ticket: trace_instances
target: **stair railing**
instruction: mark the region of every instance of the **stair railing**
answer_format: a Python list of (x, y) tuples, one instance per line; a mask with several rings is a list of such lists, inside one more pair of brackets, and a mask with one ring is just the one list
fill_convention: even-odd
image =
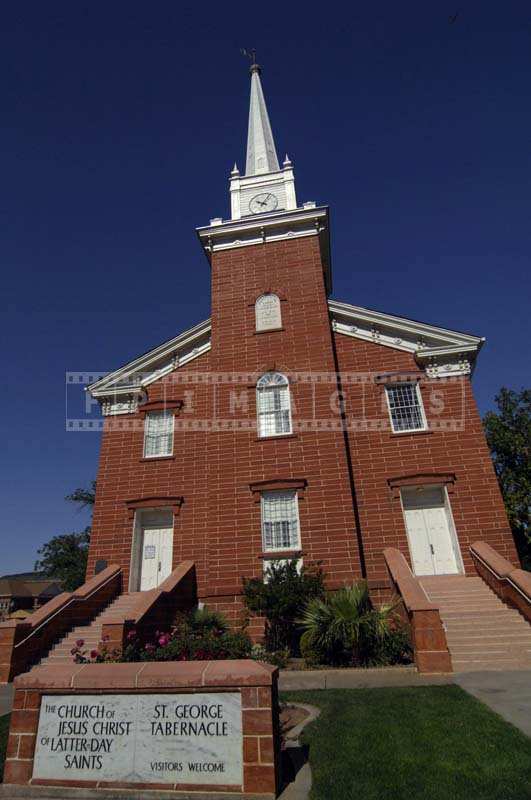
[(531, 573), (516, 567), (484, 541), (476, 541), (471, 545), (470, 550), (477, 573), (506, 604), (517, 609), (526, 620), (531, 623)]
[(122, 569), (117, 565), (111, 565), (92, 578), (72, 593), (64, 592), (51, 600), (23, 621), (17, 620), (9, 620), (0, 624), (0, 684), (5, 683), (30, 667), (47, 653), (52, 645), (65, 633), (77, 624), (91, 621), (119, 592), (121, 588)]
[(178, 612), (188, 610), (197, 605), (197, 588), (195, 566), (193, 561), (185, 561), (179, 564), (158, 588), (141, 593), (141, 597), (133, 612), (117, 613), (104, 621), (102, 628), (102, 637), (109, 649), (121, 651), (126, 644), (128, 633), (134, 630), (140, 641), (147, 642), (157, 630), (168, 631), (174, 622)]
[(401, 599), (402, 615), (409, 623), (411, 634), (411, 641), (416, 666), (419, 672), (434, 673), (443, 673), (452, 672), (451, 656), (448, 649), (445, 630), (441, 620), (438, 606), (430, 601), (417, 577), (412, 572), (403, 554), (395, 548), (386, 548), (383, 552), (388, 571), (396, 593)]

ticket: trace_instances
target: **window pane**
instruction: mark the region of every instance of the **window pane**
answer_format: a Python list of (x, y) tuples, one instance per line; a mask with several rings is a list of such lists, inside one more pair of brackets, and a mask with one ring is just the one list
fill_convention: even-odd
[(279, 385), (279, 378), (283, 380), (283, 376), (272, 375), (267, 381), (262, 378), (259, 383), (257, 391), (258, 419), (259, 436), (265, 437), (282, 434), (291, 432), (291, 420), (289, 387), (287, 383)]
[(147, 413), (145, 421), (144, 456), (148, 457), (152, 456), (171, 455), (173, 451), (173, 432), (174, 418), (172, 412), (163, 411)]
[(297, 496), (295, 491), (288, 491), (284, 492), (263, 492), (262, 497), (262, 530), (264, 550), (292, 549), (299, 547), (299, 530)]
[(399, 384), (395, 386), (386, 387), (393, 430), (398, 431), (416, 430), (424, 428), (424, 422), (416, 384), (409, 383), (407, 384)]

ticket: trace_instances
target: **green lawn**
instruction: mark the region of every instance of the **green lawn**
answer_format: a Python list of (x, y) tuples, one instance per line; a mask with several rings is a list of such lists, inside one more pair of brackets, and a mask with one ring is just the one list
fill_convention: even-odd
[(283, 693), (282, 699), (309, 703), (322, 709), (320, 717), (303, 732), (303, 742), (308, 745), (313, 779), (312, 800), (482, 800), (531, 800), (531, 740), (457, 686), (435, 686), (418, 688), (307, 691)]
[(10, 715), (4, 715), (0, 717), (0, 781), (2, 780), (5, 756), (7, 745), (9, 726)]

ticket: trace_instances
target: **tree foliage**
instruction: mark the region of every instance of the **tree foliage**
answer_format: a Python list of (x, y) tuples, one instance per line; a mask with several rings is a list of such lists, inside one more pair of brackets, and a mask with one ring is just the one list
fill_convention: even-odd
[(72, 591), (79, 587), (85, 580), (89, 539), (90, 541), (90, 528), (87, 527), (84, 531), (78, 533), (74, 532), (55, 536), (41, 547), (38, 551), (39, 558), (35, 565), (35, 570), (40, 572), (45, 576), (54, 578), (60, 581), (65, 591)]
[(78, 511), (88, 507), (92, 509), (95, 502), (96, 485), (96, 481), (92, 481), (89, 487), (77, 487), (71, 494), (66, 496), (65, 500), (78, 504)]
[(519, 553), (525, 568), (531, 569), (531, 536), (530, 523), (531, 501), (531, 390), (527, 389), (516, 392), (503, 387), (496, 397), (497, 411), (488, 412), (485, 416), (484, 423), (487, 438), (508, 516)]
[[(74, 532), (54, 536), (38, 550), (39, 559), (35, 562), (35, 570), (47, 577), (54, 578), (60, 581), (65, 591), (73, 591), (84, 583), (85, 579), (91, 528), (89, 524), (82, 532)], [(93, 507), (95, 500), (96, 482), (92, 481), (89, 487), (79, 487), (64, 499), (79, 505), (79, 510)]]
[(244, 579), (243, 592), (246, 605), (250, 611), (266, 618), (265, 642), (267, 650), (273, 652), (288, 648), (292, 654), (297, 654), (301, 629), (298, 621), (306, 604), (311, 598), (324, 596), (323, 573), (319, 567), (302, 567), (299, 574), (295, 560), (273, 562), (267, 570), (263, 580), (258, 578)]

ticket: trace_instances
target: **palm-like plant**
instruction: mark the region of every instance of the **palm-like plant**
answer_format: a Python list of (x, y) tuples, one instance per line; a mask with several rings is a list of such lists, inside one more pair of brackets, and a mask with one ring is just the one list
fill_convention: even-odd
[(361, 581), (329, 595), (324, 599), (313, 599), (308, 603), (300, 621), (304, 631), (301, 640), (301, 648), (307, 651), (312, 650), (328, 663), (337, 664), (353, 663), (358, 664), (365, 664), (377, 662), (385, 642), (394, 635), (396, 620), (394, 612), (395, 605), (387, 605), (377, 609), (372, 606), (366, 582)]

